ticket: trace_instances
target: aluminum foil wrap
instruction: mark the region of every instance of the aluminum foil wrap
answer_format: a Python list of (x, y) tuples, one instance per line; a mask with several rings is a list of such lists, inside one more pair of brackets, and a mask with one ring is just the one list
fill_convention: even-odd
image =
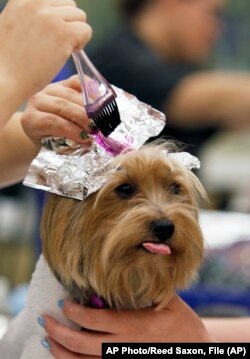
[(171, 158), (173, 158), (178, 161), (182, 163), (186, 168), (190, 170), (195, 169), (199, 169), (200, 167), (200, 162), (198, 158), (194, 156), (187, 152), (182, 152), (170, 153), (166, 151), (162, 151), (164, 156), (168, 156)]
[(93, 136), (93, 143), (91, 147), (87, 149), (81, 145), (77, 144), (72, 141), (61, 138), (48, 138), (43, 141), (43, 145), (38, 155), (32, 162), (23, 184), (30, 187), (40, 189), (60, 195), (81, 200), (93, 192), (101, 188), (107, 182), (107, 173), (109, 169), (109, 164), (114, 156), (118, 155), (124, 150), (129, 148), (138, 149), (151, 137), (157, 136), (164, 128), (166, 119), (164, 114), (141, 102), (135, 97), (118, 88), (114, 87), (117, 96), (116, 101), (120, 112), (121, 122), (117, 128), (106, 138), (100, 132)]
[[(114, 87), (117, 97), (116, 99), (120, 114), (121, 122), (119, 126), (106, 138), (100, 132), (93, 136), (93, 143), (90, 148), (86, 148), (69, 140), (62, 138), (47, 138), (43, 140), (43, 145), (38, 155), (32, 162), (27, 175), (24, 181), (24, 185), (54, 193), (59, 195), (82, 200), (92, 193), (98, 190), (106, 183), (112, 158), (127, 149), (138, 149), (151, 137), (157, 136), (161, 132), (165, 125), (165, 115), (146, 104), (141, 102), (135, 97), (118, 88)], [(166, 151), (162, 151), (162, 156), (172, 156), (189, 169), (195, 168), (199, 168), (199, 160), (195, 157), (186, 152), (178, 153), (169, 153)]]

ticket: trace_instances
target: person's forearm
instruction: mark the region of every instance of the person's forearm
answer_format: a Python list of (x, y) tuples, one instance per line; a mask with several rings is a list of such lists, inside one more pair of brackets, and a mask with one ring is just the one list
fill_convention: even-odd
[(21, 113), (17, 113), (12, 116), (9, 122), (5, 127), (0, 133), (0, 188), (16, 183), (22, 180), (25, 176), (29, 166), (33, 158), (38, 154), (39, 148), (35, 146), (33, 142), (27, 137), (23, 131), (20, 121)]
[(191, 127), (205, 127), (209, 125), (214, 125), (228, 128), (237, 126), (250, 125), (250, 74), (246, 73), (237, 73), (209, 71), (210, 72), (201, 72), (187, 77), (181, 81), (174, 91), (172, 96), (167, 104), (167, 113), (170, 119), (172, 118), (176, 125)]
[(54, 77), (63, 66), (74, 51), (82, 48), (90, 39), (92, 32), (91, 28), (86, 22), (86, 16), (85, 12), (77, 7), (74, 1), (63, 0), (57, 1), (45, 0), (41, 1), (25, 0), (27, 1), (11, 0), (6, 5), (1, 13), (0, 20), (0, 105), (1, 112), (0, 117), (0, 131), (13, 113), (18, 110), (20, 104), (31, 96), (44, 88)]
[(244, 318), (203, 318), (203, 322), (211, 336), (215, 337), (219, 342), (250, 342), (250, 317)]
[(16, 83), (12, 81), (10, 77), (6, 72), (4, 73), (1, 72), (1, 50), (0, 53), (0, 94), (1, 92), (0, 101), (0, 106), (1, 110), (0, 119), (0, 131), (1, 131), (7, 122), (19, 107), (25, 99), (25, 93), (22, 93), (22, 89), (18, 89)]

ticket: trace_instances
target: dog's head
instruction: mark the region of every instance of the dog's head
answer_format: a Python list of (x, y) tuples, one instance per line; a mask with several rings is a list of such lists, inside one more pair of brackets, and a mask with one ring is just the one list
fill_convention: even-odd
[(195, 175), (175, 159), (170, 156), (162, 156), (161, 152), (165, 145), (149, 144), (138, 150), (128, 152), (117, 157), (112, 164), (113, 170), (103, 188), (92, 194), (83, 202), (54, 195), (50, 195), (44, 210), (41, 226), (41, 233), (44, 254), (52, 270), (77, 299), (84, 302), (90, 294), (95, 293), (105, 299), (111, 307), (139, 308), (152, 303), (162, 308), (177, 289), (184, 288), (195, 275), (203, 257), (203, 239), (198, 220), (198, 199), (205, 196), (204, 189)]

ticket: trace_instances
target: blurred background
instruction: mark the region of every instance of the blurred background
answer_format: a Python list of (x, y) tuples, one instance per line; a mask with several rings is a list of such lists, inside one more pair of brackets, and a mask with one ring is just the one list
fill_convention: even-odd
[[(250, 133), (249, 128), (242, 131), (229, 131), (217, 132), (199, 147), (199, 156), (202, 162), (202, 167), (198, 174), (202, 181), (209, 195), (211, 203), (211, 209), (201, 211), (201, 224), (203, 228), (207, 249), (206, 258), (198, 280), (188, 291), (181, 293), (184, 299), (200, 314), (206, 316), (236, 316), (249, 315), (250, 309)], [(39, 223), (43, 200), (43, 193), (22, 186), (22, 183), (11, 187), (0, 190), (0, 338), (6, 328), (9, 319), (18, 313), (23, 306), (32, 272), (41, 250), (39, 234)], [(220, 15), (222, 19), (221, 33), (214, 49), (206, 59), (206, 69), (250, 71), (250, 4), (248, 0), (235, 1), (227, 0), (225, 9)], [(89, 22), (93, 28), (93, 39), (86, 49), (90, 57), (100, 50), (105, 42), (115, 34), (122, 21), (121, 17), (117, 9), (117, 0), (77, 0), (78, 5), (87, 12)], [(54, 81), (66, 78), (76, 72), (73, 63), (70, 59)], [(0, 0), (0, 8), (7, 2)], [(113, 83), (112, 79), (105, 75), (109, 81)], [(111, 50), (110, 59), (114, 56)], [(98, 63), (101, 55), (97, 56)]]

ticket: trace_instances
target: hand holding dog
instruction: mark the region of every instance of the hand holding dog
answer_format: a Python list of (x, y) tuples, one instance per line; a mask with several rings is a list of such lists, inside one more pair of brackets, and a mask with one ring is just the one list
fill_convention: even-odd
[(178, 296), (174, 296), (165, 309), (157, 311), (152, 308), (142, 309), (137, 311), (131, 310), (122, 310), (118, 311), (107, 309), (97, 309), (82, 307), (76, 304), (66, 301), (63, 308), (64, 315), (82, 327), (94, 332), (85, 331), (77, 332), (65, 327), (49, 316), (45, 316), (45, 326), (48, 336), (48, 340), (51, 346), (51, 351), (54, 357), (58, 359), (65, 359), (84, 358), (90, 356), (101, 356), (101, 344), (104, 342), (164, 342), (168, 343), (175, 342), (211, 342), (215, 341), (206, 330), (201, 320)]

